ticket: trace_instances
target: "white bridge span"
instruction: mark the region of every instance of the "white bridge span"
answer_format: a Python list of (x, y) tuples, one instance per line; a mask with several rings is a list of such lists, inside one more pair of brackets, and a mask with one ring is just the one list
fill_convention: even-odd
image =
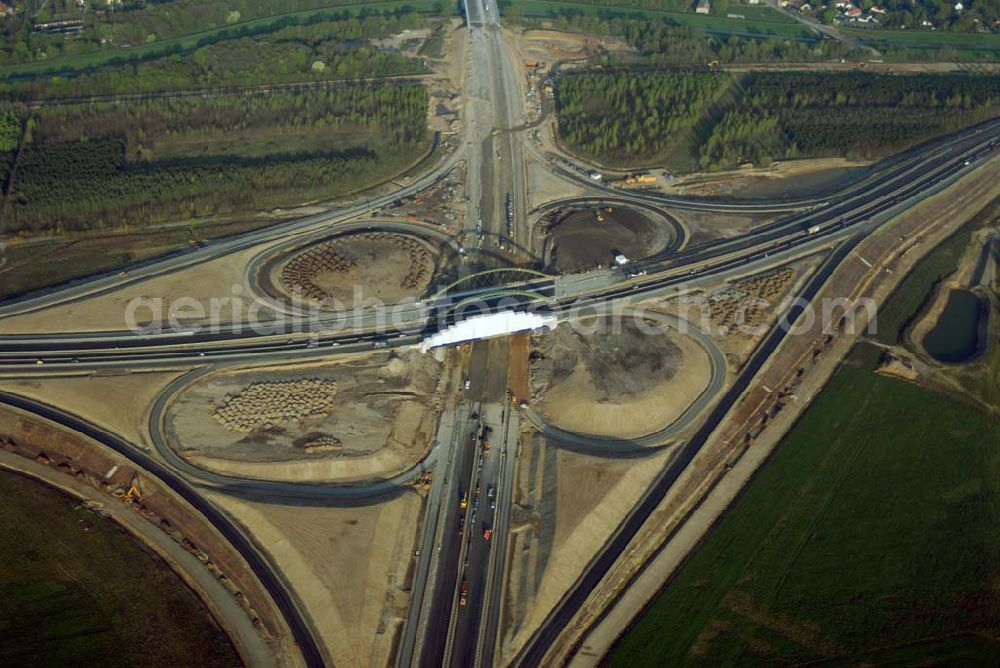
[(421, 341), (419, 345), (420, 350), (425, 353), (432, 348), (462, 343), (522, 332), (555, 328), (558, 323), (558, 316), (514, 311), (503, 311), (495, 313), (474, 316), (450, 326)]

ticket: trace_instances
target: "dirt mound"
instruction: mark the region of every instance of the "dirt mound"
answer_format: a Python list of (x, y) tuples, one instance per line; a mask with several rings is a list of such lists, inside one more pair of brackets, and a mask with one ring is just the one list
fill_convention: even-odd
[(559, 326), (553, 333), (536, 337), (531, 367), (532, 396), (539, 412), (549, 424), (568, 431), (617, 438), (635, 438), (656, 432), (672, 423), (707, 388), (711, 375), (711, 362), (707, 352), (694, 339), (671, 332), (666, 334), (652, 325), (641, 324), (627, 318), (617, 328), (608, 326), (589, 332), (576, 331), (570, 326)]
[(360, 289), (360, 297), (392, 302), (421, 296), (429, 286), (435, 269), (434, 257), (427, 245), (415, 237), (398, 234), (376, 232), (356, 234), (340, 237), (312, 246), (300, 252), (272, 271), (272, 281), (286, 297), (298, 294), (304, 299), (320, 302), (339, 302), (344, 305), (352, 305)]
[(602, 403), (614, 402), (643, 393), (674, 377), (682, 362), (681, 349), (668, 339), (641, 331), (636, 322), (623, 322), (619, 331), (610, 326), (594, 333), (581, 334), (569, 327), (557, 328), (549, 344), (552, 348), (549, 361), (552, 371), (552, 384), (563, 383), (580, 367), (595, 391), (594, 400)]
[(249, 433), (258, 430), (282, 426), (286, 423), (304, 418), (324, 416), (333, 410), (333, 396), (336, 392), (336, 383), (315, 379), (304, 379), (281, 382), (269, 382), (253, 383), (237, 394), (228, 396), (223, 404), (215, 410), (214, 417), (230, 431)]
[(631, 260), (646, 258), (664, 249), (672, 239), (672, 232), (667, 225), (632, 208), (630, 207), (596, 207), (576, 208), (553, 215), (554, 221), (548, 229), (550, 237), (550, 247), (549, 266), (562, 273), (580, 272), (591, 269), (598, 265), (607, 266), (613, 262), (615, 253), (621, 253)]

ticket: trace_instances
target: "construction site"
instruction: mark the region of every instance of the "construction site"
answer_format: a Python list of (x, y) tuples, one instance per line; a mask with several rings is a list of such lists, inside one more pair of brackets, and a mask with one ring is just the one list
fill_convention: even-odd
[(627, 316), (620, 319), (592, 319), (560, 326), (550, 335), (535, 337), (530, 366), (533, 404), (548, 425), (570, 432), (620, 439), (630, 439), (648, 435), (666, 427), (706, 389), (711, 373), (710, 360), (704, 349), (691, 338), (667, 329), (657, 322)]
[(553, 270), (562, 273), (571, 273), (590, 270), (596, 267), (613, 265), (618, 254), (629, 260), (640, 260), (662, 251), (675, 241), (675, 229), (659, 215), (632, 207), (608, 205), (569, 206), (552, 212), (544, 218), (545, 250), (546, 264)]
[(164, 416), (164, 435), (169, 446), (199, 468), (254, 478), (285, 480), (350, 481), (393, 476), (419, 461), (433, 442), (446, 377), (441, 364), (432, 357), (411, 352), (364, 354), (333, 363), (303, 364), (216, 372), (193, 381), (173, 398)]
[(269, 261), (261, 270), (261, 284), (274, 297), (301, 300), (327, 308), (353, 307), (357, 298), (378, 300), (389, 304), (423, 296), (437, 272), (440, 255), (437, 249), (421, 238), (413, 235), (383, 232), (365, 232), (340, 236), (294, 251), (290, 255)]

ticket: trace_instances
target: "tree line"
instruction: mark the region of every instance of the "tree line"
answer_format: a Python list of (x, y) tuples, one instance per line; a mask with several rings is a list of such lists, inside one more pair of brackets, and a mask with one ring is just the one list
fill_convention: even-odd
[(888, 75), (864, 73), (753, 73), (737, 78), (723, 72), (631, 71), (573, 73), (560, 78), (555, 89), (560, 133), (570, 148), (599, 161), (626, 165), (667, 159), (684, 142), (690, 144), (702, 169), (724, 169), (746, 163), (765, 164), (778, 159), (837, 156), (878, 158), (997, 115), (1000, 110), (1000, 77), (967, 75)]
[(662, 156), (675, 144), (679, 136), (691, 129), (713, 103), (732, 83), (730, 78), (709, 73), (646, 72), (628, 73), (568, 75), (558, 80), (556, 97), (560, 129), (564, 140), (572, 147), (593, 157), (612, 162), (653, 159)]
[[(4, 233), (91, 231), (96, 227), (198, 217), (279, 206), (290, 206), (368, 186), (392, 175), (428, 148), (426, 121), (428, 95), (423, 86), (357, 86), (292, 94), (206, 99), (182, 98), (127, 104), (53, 106), (37, 110), (32, 120), (32, 140), (23, 150), (6, 204)], [(309, 142), (316, 135), (332, 134), (335, 141)], [(168, 157), (156, 156), (160, 144), (172, 148)], [(293, 134), (295, 150), (285, 148)]]
[(785, 73), (760, 73), (745, 77), (739, 101), (711, 129), (701, 148), (700, 161), (704, 168), (726, 168), (744, 162), (765, 164), (775, 159), (835, 156), (878, 158), (907, 148), (937, 135), (944, 134), (992, 117), (1000, 111), (1000, 80), (996, 77), (960, 75), (914, 75), (900, 76), (867, 74)]

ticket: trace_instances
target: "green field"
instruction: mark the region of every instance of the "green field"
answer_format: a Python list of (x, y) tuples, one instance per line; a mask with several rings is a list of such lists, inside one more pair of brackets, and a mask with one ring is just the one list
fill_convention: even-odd
[(442, 5), (436, 0), (394, 0), (387, 2), (343, 4), (332, 7), (270, 16), (199, 31), (168, 39), (156, 40), (124, 48), (108, 49), (59, 57), (23, 64), (0, 67), (0, 81), (15, 78), (47, 76), (88, 71), (107, 66), (138, 62), (160, 57), (185, 53), (205, 45), (246, 36), (270, 32), (292, 25), (301, 25), (342, 16), (357, 16), (365, 12), (389, 12), (401, 9), (438, 13)]
[(966, 402), (873, 373), (871, 365), (879, 352), (869, 347), (842, 367), (700, 548), (609, 657), (612, 666), (775, 664), (829, 661), (835, 663), (953, 660), (992, 663), (998, 651), (1000, 572), (1000, 421)]
[(549, 0), (512, 0), (502, 6), (508, 14), (511, 8), (524, 16), (540, 16), (574, 14), (598, 17), (605, 20), (613, 18), (632, 18), (657, 19), (680, 26), (686, 26), (706, 31), (727, 34), (769, 36), (796, 38), (812, 36), (815, 40), (815, 34), (783, 14), (767, 7), (736, 7), (731, 13), (745, 15), (746, 19), (730, 19), (723, 16), (704, 15), (691, 12), (677, 12), (615, 7), (586, 3), (556, 2)]
[(0, 472), (0, 625), (0, 665), (121, 666), (185, 666), (195, 661), (200, 666), (237, 666), (241, 663), (227, 638), (200, 601), (174, 572), (116, 525), (83, 508), (56, 491), (7, 472)]
[(861, 40), (908, 47), (937, 48), (947, 46), (964, 49), (992, 50), (1000, 52), (1000, 34), (956, 33), (941, 31), (895, 30), (864, 30), (846, 28), (842, 30), (845, 34)]

